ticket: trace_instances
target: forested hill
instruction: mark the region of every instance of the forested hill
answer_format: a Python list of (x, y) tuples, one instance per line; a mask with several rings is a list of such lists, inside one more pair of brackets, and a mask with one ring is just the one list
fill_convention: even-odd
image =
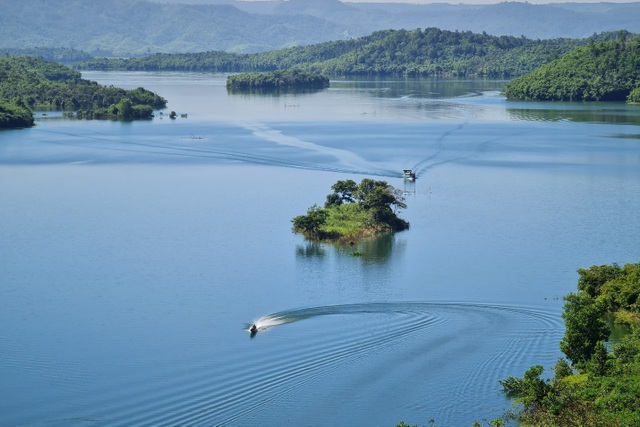
[(504, 88), (507, 99), (522, 100), (595, 101), (613, 101), (626, 100), (637, 103), (640, 89), (640, 38), (635, 37), (630, 41), (625, 33), (619, 39), (600, 42), (591, 41), (588, 45), (577, 49), (566, 55), (528, 74), (513, 80)]
[(80, 64), (79, 68), (94, 70), (148, 70), (239, 72), (260, 71), (269, 71), (299, 67), (313, 72), (334, 75), (484, 76), (499, 77), (517, 76), (533, 70), (541, 65), (570, 51), (577, 46), (586, 44), (587, 40), (562, 39), (546, 40), (533, 40), (522, 37), (496, 36), (466, 32), (456, 32), (430, 28), (423, 30), (391, 30), (379, 31), (365, 37), (346, 41), (336, 41), (253, 54), (235, 54), (217, 51), (191, 54), (157, 54), (139, 58), (121, 59), (96, 59)]
[(623, 29), (632, 32), (640, 32), (640, 3), (579, 3), (533, 4), (522, 1), (493, 4), (456, 4), (354, 3), (331, 0), (246, 1), (218, 0), (213, 4), (177, 4), (195, 2), (191, 0), (170, 3), (165, 0), (67, 0), (61, 1), (38, 0), (3, 1), (0, 16), (0, 48), (56, 47), (82, 50), (94, 56), (128, 57), (156, 53), (198, 52), (216, 50), (240, 53), (251, 53), (336, 40), (347, 40), (387, 29), (409, 29), (435, 27), (447, 30), (482, 32), (495, 35), (523, 36), (530, 38), (582, 38), (598, 33)]
[(82, 79), (79, 72), (63, 65), (38, 58), (0, 56), (0, 127), (25, 127), (33, 124), (32, 109), (75, 111), (79, 117), (133, 119), (151, 117), (153, 109), (165, 108), (167, 101), (160, 96), (143, 88), (127, 90), (110, 86), (102, 86), (92, 81)]

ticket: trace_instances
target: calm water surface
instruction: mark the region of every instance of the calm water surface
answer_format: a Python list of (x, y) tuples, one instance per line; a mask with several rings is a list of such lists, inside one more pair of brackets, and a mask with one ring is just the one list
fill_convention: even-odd
[[(69, 425), (392, 426), (400, 422), (460, 427), (500, 415), (509, 406), (497, 381), (509, 375), (521, 375), (532, 363), (552, 367), (560, 354), (562, 296), (575, 289), (578, 268), (596, 264), (637, 262), (640, 248), (640, 107), (617, 105), (507, 103), (499, 94), (503, 81), (333, 80), (331, 89), (311, 94), (270, 96), (227, 95), (222, 74), (86, 73), (86, 78), (131, 89), (142, 85), (170, 99), (168, 109), (188, 116), (130, 123), (66, 120), (56, 114), (39, 114), (36, 128), (0, 133), (0, 425), (37, 426)], [(290, 219), (323, 199), (337, 179), (379, 178), (407, 191), (409, 231), (350, 248), (311, 243), (291, 233)], [(418, 171), (416, 184), (404, 183), (399, 176), (404, 167)], [(252, 340), (244, 328), (252, 321), (264, 328)]]

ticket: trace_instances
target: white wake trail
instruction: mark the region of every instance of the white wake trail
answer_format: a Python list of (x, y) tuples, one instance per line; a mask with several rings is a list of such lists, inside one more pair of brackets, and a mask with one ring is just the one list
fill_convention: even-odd
[(373, 169), (371, 164), (353, 152), (341, 149), (326, 147), (291, 136), (285, 135), (280, 131), (260, 123), (242, 123), (241, 126), (251, 131), (257, 137), (281, 145), (288, 146), (311, 151), (336, 158), (341, 165), (350, 169), (365, 171)]

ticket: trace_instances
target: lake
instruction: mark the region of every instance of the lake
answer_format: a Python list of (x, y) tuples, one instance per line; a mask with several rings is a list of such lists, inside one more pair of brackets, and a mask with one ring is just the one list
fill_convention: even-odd
[[(637, 262), (640, 248), (640, 107), (616, 103), (508, 103), (500, 94), (504, 81), (371, 79), (333, 80), (330, 89), (307, 94), (229, 95), (223, 74), (90, 72), (83, 77), (108, 85), (148, 88), (169, 99), (168, 110), (145, 122), (78, 121), (39, 111), (35, 128), (0, 132), (0, 426), (81, 426), (184, 425), (225, 426), (394, 426), (401, 421), (418, 425), (464, 426), (500, 415), (510, 407), (498, 381), (510, 375), (521, 376), (533, 364), (545, 365), (547, 375), (560, 356), (559, 342), (563, 334), (562, 297), (576, 288), (578, 268), (601, 264)], [(291, 219), (324, 200), (336, 180), (382, 179), (405, 191), (407, 209), (398, 214), (412, 224), (410, 230), (350, 247), (309, 242), (291, 232)], [(418, 172), (415, 183), (402, 181), (401, 172), (408, 167)], [(264, 329), (251, 338), (245, 328), (254, 321)]]

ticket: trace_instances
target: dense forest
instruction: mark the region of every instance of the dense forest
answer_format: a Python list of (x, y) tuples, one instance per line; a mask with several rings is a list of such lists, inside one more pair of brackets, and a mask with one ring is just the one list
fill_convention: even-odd
[(351, 242), (375, 236), (381, 234), (405, 230), (409, 228), (409, 223), (397, 216), (395, 210), (407, 208), (402, 195), (402, 190), (397, 190), (386, 182), (365, 178), (359, 184), (352, 180), (338, 181), (331, 187), (333, 192), (327, 195), (324, 207), (314, 205), (308, 209), (307, 214), (298, 216), (292, 219), (294, 233), (302, 233), (306, 238), (314, 240), (326, 240), (344, 242)]
[(33, 126), (34, 122), (33, 113), (31, 109), (23, 105), (19, 105), (19, 102), (8, 102), (0, 99), (0, 128), (16, 128)]
[[(640, 263), (621, 266), (615, 264), (598, 266), (579, 270), (578, 291), (565, 297), (563, 317), (567, 329), (559, 347), (568, 359), (560, 359), (553, 369), (552, 378), (544, 379), (544, 368), (539, 365), (531, 367), (522, 378), (510, 377), (501, 382), (506, 392), (518, 402), (520, 409), (510, 416), (517, 418), (523, 427), (574, 427), (635, 427), (640, 425)], [(627, 333), (614, 343), (605, 344), (609, 338), (611, 318), (629, 327)]]
[(631, 102), (638, 102), (640, 89), (640, 40), (636, 35), (632, 38), (623, 32), (617, 40), (597, 42), (592, 39), (587, 46), (578, 48), (568, 54), (508, 83), (503, 91), (510, 100), (531, 100), (542, 101), (547, 100), (570, 101), (612, 101), (627, 100)]
[(304, 90), (323, 89), (329, 87), (329, 80), (327, 77), (298, 70), (286, 70), (264, 73), (249, 73), (232, 75), (227, 77), (226, 88), (231, 91), (258, 91), (291, 90)]
[(550, 40), (531, 40), (523, 37), (495, 36), (468, 32), (448, 31), (435, 28), (411, 30), (389, 30), (379, 31), (365, 37), (346, 41), (336, 41), (253, 54), (236, 54), (215, 51), (191, 54), (157, 54), (139, 58), (119, 59), (95, 59), (80, 64), (78, 68), (92, 70), (157, 70), (230, 72), (272, 71), (297, 67), (308, 71), (329, 75), (396, 75), (419, 76), (474, 76), (507, 77), (520, 75), (533, 70), (541, 65), (570, 51), (577, 46), (586, 44), (587, 40), (558, 39)]
[[(24, 117), (25, 113), (32, 117), (31, 109), (76, 111), (79, 117), (90, 118), (112, 118), (125, 119), (150, 118), (154, 109), (163, 108), (167, 105), (165, 99), (143, 88), (129, 90), (113, 87), (100, 86), (95, 82), (82, 79), (80, 72), (60, 64), (26, 56), (24, 57), (0, 57), (0, 102), (4, 111), (10, 111), (13, 117)], [(6, 127), (17, 127), (14, 120), (5, 119), (0, 122)]]

